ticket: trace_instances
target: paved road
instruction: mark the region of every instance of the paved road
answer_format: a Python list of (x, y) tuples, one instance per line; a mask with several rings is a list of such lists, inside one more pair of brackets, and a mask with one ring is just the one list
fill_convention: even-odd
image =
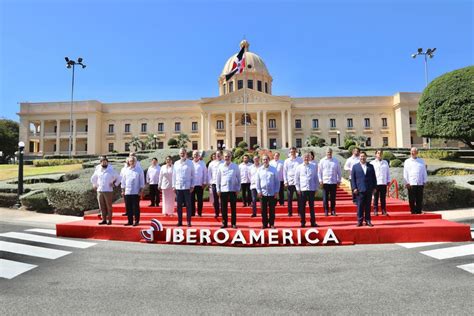
[(3, 223), (0, 227), (0, 242), (15, 243), (69, 252), (55, 260), (4, 251), (0, 252), (2, 259), (37, 266), (11, 279), (0, 278), (0, 315), (115, 314), (305, 314), (447, 314), (466, 315), (474, 309), (474, 274), (457, 267), (474, 263), (474, 254), (463, 255), (445, 259), (436, 259), (431, 253), (425, 254), (420, 252), (457, 246), (474, 247), (474, 243), (449, 243), (406, 248), (396, 244), (328, 247), (272, 248), (247, 249), (214, 247), (159, 245), (105, 241), (79, 240), (96, 244), (80, 248), (75, 244), (55, 245), (48, 239), (40, 238), (42, 242), (24, 239), (26, 234), (51, 238), (47, 231), (24, 231), (32, 226)]

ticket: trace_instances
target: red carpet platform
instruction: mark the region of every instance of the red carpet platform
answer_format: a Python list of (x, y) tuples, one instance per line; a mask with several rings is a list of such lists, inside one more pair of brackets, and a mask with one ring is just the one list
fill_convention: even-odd
[[(124, 203), (114, 204), (113, 225), (98, 225), (99, 220), (97, 214), (86, 215), (83, 221), (79, 221), (57, 225), (57, 235), (66, 237), (129, 241), (146, 241), (141, 234), (142, 230), (148, 230), (147, 236), (151, 235), (154, 243), (193, 244), (235, 246), (272, 246), (337, 245), (412, 242), (424, 242), (447, 241), (454, 242), (471, 240), (470, 226), (443, 220), (440, 215), (427, 213), (416, 215), (410, 214), (408, 202), (390, 198), (387, 201), (388, 216), (372, 216), (373, 227), (356, 227), (356, 206), (352, 203), (350, 194), (342, 189), (338, 189), (336, 210), (337, 216), (324, 216), (322, 202), (316, 201), (316, 228), (308, 227), (310, 223), (308, 210), (305, 228), (301, 228), (296, 203), (293, 206), (293, 217), (287, 215), (287, 206), (277, 206), (276, 211), (275, 229), (263, 229), (258, 207), (258, 217), (251, 217), (251, 207), (242, 207), (242, 203), (238, 202), (237, 228), (220, 229), (222, 217), (214, 218), (214, 210), (210, 202), (205, 202), (202, 217), (196, 216), (192, 218), (192, 227), (177, 227), (177, 215), (164, 216), (160, 207), (148, 207), (149, 201), (142, 201), (140, 225), (135, 227), (123, 226), (126, 222), (126, 217), (121, 215), (125, 212)], [(164, 226), (162, 231), (150, 231), (152, 218), (157, 220)], [(185, 214), (182, 222), (186, 224)]]

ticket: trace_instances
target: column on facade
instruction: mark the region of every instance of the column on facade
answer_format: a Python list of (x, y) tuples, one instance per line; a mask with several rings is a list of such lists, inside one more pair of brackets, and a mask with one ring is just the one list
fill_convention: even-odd
[(281, 110), (281, 123), (282, 133), (281, 148), (285, 148), (286, 146), (286, 139), (287, 139), (286, 135), (286, 131), (285, 114), (285, 110)]
[(269, 147), (268, 138), (268, 127), (267, 116), (267, 112), (265, 109), (263, 112), (263, 143), (262, 147), (264, 148), (268, 148)]
[(40, 123), (40, 137), (39, 150), (41, 154), (44, 154), (44, 135), (45, 137), (44, 130), (45, 124), (44, 120), (41, 120)]
[(210, 149), (211, 149), (211, 113), (208, 113), (207, 118), (207, 148)]
[(72, 148), (72, 154), (77, 154), (77, 119), (74, 119), (73, 124), (73, 131)]
[(56, 127), (57, 125), (56, 132), (56, 149), (55, 154), (59, 154), (60, 152), (60, 142), (61, 124), (60, 126), (61, 121), (59, 119), (57, 120), (56, 121)]
[(229, 112), (226, 112), (225, 115), (225, 135), (225, 148), (231, 148), (231, 141), (230, 134), (231, 132), (230, 127)]
[(288, 109), (287, 115), (288, 137), (288, 146), (291, 147), (293, 146), (293, 139), (292, 120), (291, 109)]
[(201, 116), (200, 131), (200, 146), (201, 150), (205, 150), (204, 139), (205, 138), (204, 135), (205, 130), (204, 128), (205, 124), (204, 120), (205, 120), (203, 111), (200, 115)]
[(235, 142), (236, 137), (235, 116), (235, 112), (232, 112), (231, 123), (231, 131), (232, 129), (231, 137), (231, 141), (230, 148), (233, 148), (237, 146), (237, 144)]
[(262, 146), (261, 139), (261, 124), (260, 111), (257, 111), (257, 142), (259, 146)]

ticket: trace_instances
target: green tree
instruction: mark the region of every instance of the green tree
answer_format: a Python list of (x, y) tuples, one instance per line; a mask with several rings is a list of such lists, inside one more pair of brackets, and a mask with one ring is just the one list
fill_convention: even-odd
[(136, 147), (135, 148), (136, 153), (139, 149), (142, 149), (143, 145), (143, 141), (141, 141), (139, 137), (136, 136), (135, 135), (129, 143), (129, 147), (130, 146)]
[(454, 139), (462, 142), (472, 149), (474, 149), (474, 75), (474, 66), (469, 66), (445, 74), (433, 80), (423, 92), (419, 101), (419, 105), (417, 113), (417, 132), (424, 137)]
[(10, 158), (14, 156), (15, 151), (19, 150), (18, 149), (19, 133), (19, 124), (12, 120), (4, 119), (0, 119), (0, 142), (1, 146), (0, 147), (3, 154), (0, 158), (0, 163), (6, 163)]
[(176, 140), (177, 142), (177, 147), (180, 148), (187, 148), (187, 143), (191, 141), (190, 140), (187, 134), (181, 133), (177, 136)]
[(176, 139), (174, 138), (170, 138), (167, 143), (170, 148), (178, 148), (178, 143)]
[[(150, 133), (149, 135), (148, 133), (146, 140), (145, 138), (144, 144), (146, 149), (156, 149), (155, 146), (155, 135)], [(160, 140), (159, 139), (157, 136), (156, 141)]]
[(308, 137), (305, 142), (306, 146), (310, 146), (314, 147), (316, 146), (321, 147), (325, 146), (325, 139), (319, 137), (314, 135), (312, 135)]

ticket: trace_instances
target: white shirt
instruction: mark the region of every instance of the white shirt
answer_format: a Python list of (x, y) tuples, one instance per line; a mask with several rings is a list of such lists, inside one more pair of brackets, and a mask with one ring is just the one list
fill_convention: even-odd
[(96, 187), (98, 192), (112, 192), (114, 183), (116, 186), (120, 185), (120, 176), (115, 172), (114, 168), (110, 165), (108, 165), (107, 168), (101, 168), (103, 167), (97, 168), (91, 178), (91, 182), (95, 188)]
[(356, 164), (360, 162), (360, 158), (356, 156), (350, 156), (346, 161), (344, 166), (344, 170), (350, 171), (349, 172), (349, 180), (351, 176), (352, 167)]
[(145, 186), (144, 174), (142, 169), (136, 166), (133, 168), (128, 167), (124, 171), (123, 176), (121, 182), (122, 189), (125, 190), (125, 195), (135, 195), (139, 194), (140, 190)]
[(158, 184), (159, 179), (160, 167), (158, 164), (156, 166), (150, 165), (148, 169), (147, 168), (146, 178), (146, 182), (153, 185)]
[(217, 192), (236, 192), (240, 191), (240, 172), (238, 166), (231, 162), (228, 166), (225, 162), (220, 164), (218, 169), (216, 179), (217, 177), (216, 186)]
[(405, 183), (412, 185), (422, 185), (426, 184), (427, 180), (427, 171), (425, 163), (423, 159), (419, 158), (414, 159), (411, 157), (404, 161), (404, 179)]
[(301, 157), (296, 157), (294, 158), (290, 157), (285, 160), (284, 165), (284, 173), (283, 171), (285, 185), (295, 185), (295, 174), (296, 168), (299, 164), (303, 163), (303, 161)]
[(284, 162), (281, 160), (271, 160), (269, 164), (275, 168), (276, 168), (278, 180), (281, 182), (285, 181), (284, 180), (284, 174), (283, 176), (284, 171), (283, 166), (284, 168)]
[(251, 181), (250, 168), (251, 170), (252, 164), (249, 162), (245, 163), (243, 162), (239, 165), (239, 169), (241, 178), (241, 183), (250, 183)]
[(177, 190), (186, 190), (190, 189), (193, 185), (194, 179), (194, 167), (192, 161), (188, 159), (181, 160), (181, 159), (174, 163), (173, 168), (173, 175), (172, 180), (173, 188)]
[(217, 172), (219, 168), (219, 166), (225, 161), (221, 160), (214, 160), (209, 164), (208, 171), (208, 179), (210, 184), (216, 184), (217, 182)]
[(319, 165), (318, 172), (318, 176), (320, 183), (327, 184), (335, 184), (340, 183), (341, 179), (341, 168), (338, 160), (333, 157), (329, 159), (325, 157), (320, 160)]
[(173, 166), (169, 166), (165, 164), (161, 167), (159, 175), (159, 182), (158, 184), (160, 189), (164, 190), (165, 189), (172, 189), (172, 182)]
[(193, 186), (203, 186), (207, 184), (207, 180), (208, 174), (207, 168), (204, 162), (201, 160), (198, 161), (192, 160), (194, 169), (194, 175)]
[(256, 174), (256, 189), (258, 193), (264, 196), (273, 196), (279, 192), (280, 184), (278, 177), (276, 168), (270, 165), (266, 169), (263, 164), (258, 170)]
[(295, 186), (297, 191), (317, 191), (319, 185), (318, 176), (318, 172), (317, 163), (311, 163), (306, 164), (301, 164), (297, 167), (295, 175)]
[(367, 163), (364, 163), (364, 164), (360, 162), (360, 164), (364, 173), (365, 175), (367, 171)]
[(250, 189), (257, 189), (257, 179), (256, 175), (258, 171), (258, 170), (261, 166), (260, 164), (258, 167), (253, 164), (250, 169), (250, 174), (251, 180), (250, 185)]
[(380, 160), (376, 159), (371, 162), (371, 163), (374, 167), (375, 172), (377, 180), (377, 185), (387, 185), (390, 181), (390, 175), (389, 166), (386, 160)]

